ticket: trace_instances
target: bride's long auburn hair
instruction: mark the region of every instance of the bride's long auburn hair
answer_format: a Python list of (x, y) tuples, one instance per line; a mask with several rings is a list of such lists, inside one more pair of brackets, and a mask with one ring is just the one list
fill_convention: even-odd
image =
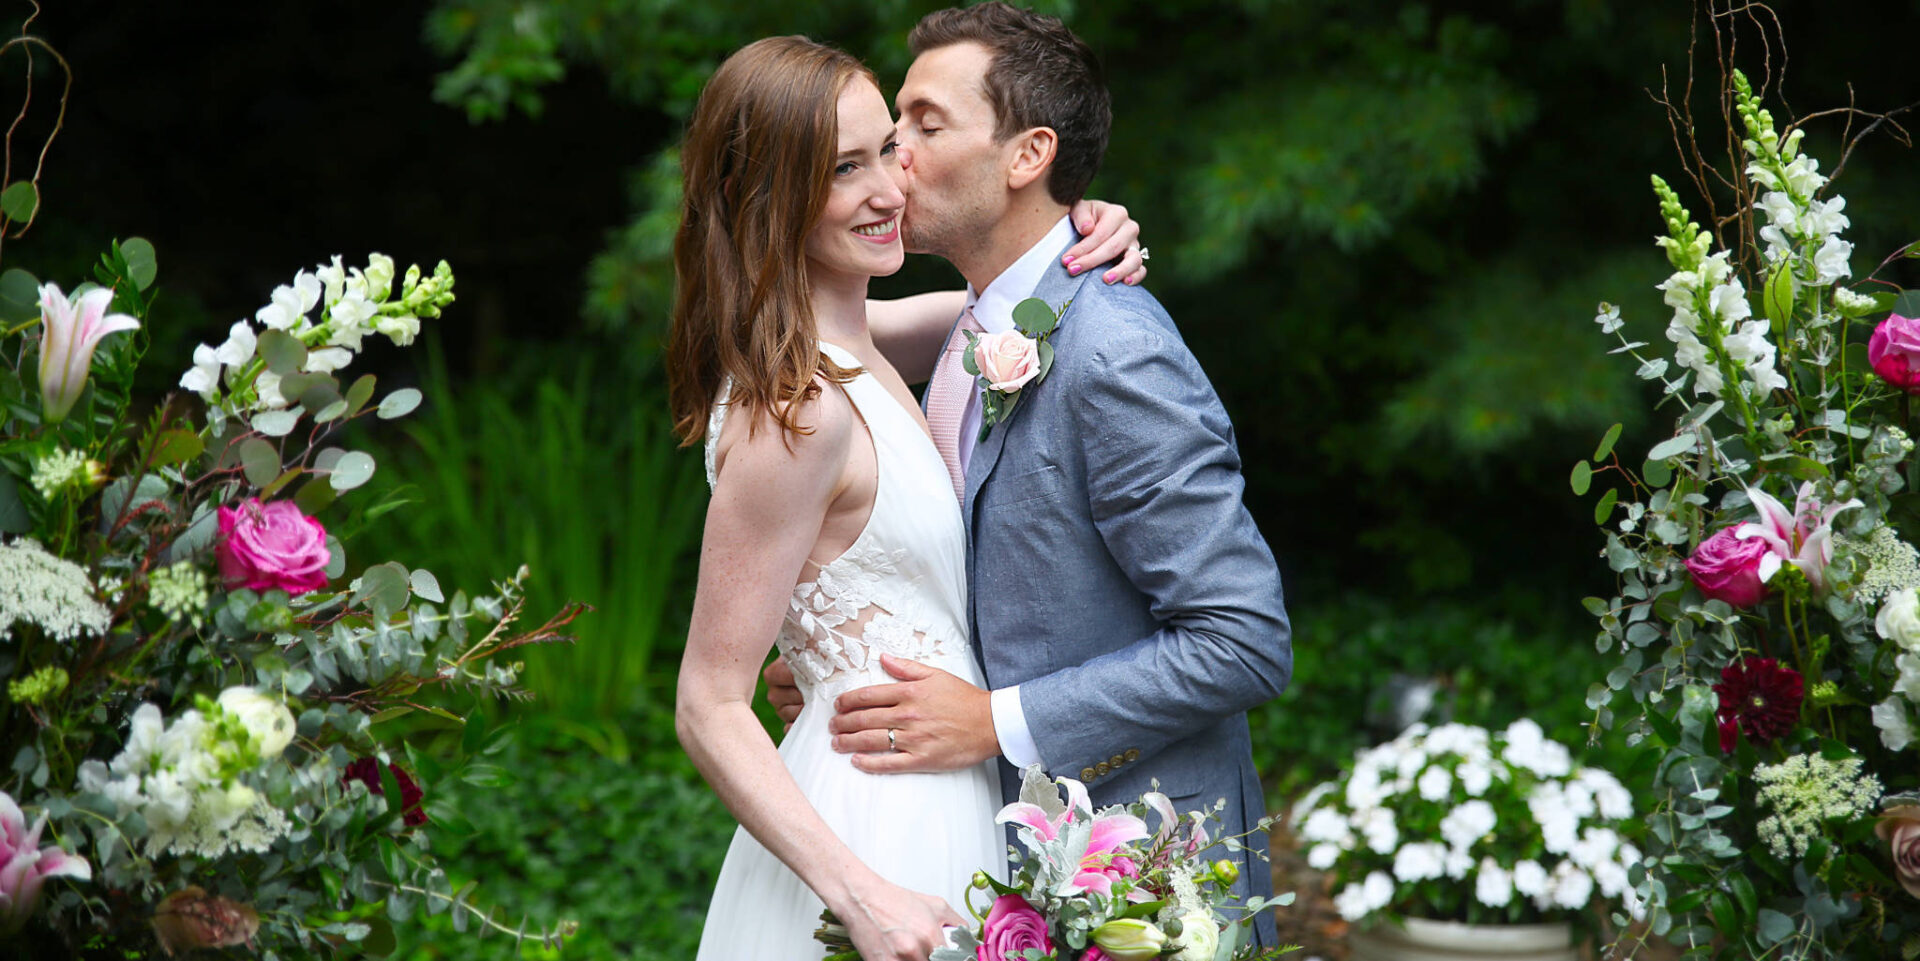
[(842, 384), (858, 374), (819, 355), (804, 245), (824, 211), (838, 148), (837, 104), (844, 87), (855, 77), (874, 78), (864, 64), (846, 53), (799, 36), (764, 38), (737, 51), (722, 64), (700, 95), (682, 147), (683, 206), (674, 248), (676, 288), (668, 350), (670, 409), (683, 447), (705, 439), (709, 411), (724, 378), (732, 377), (730, 402), (748, 414), (750, 432), (762, 413), (771, 415), (788, 435), (806, 432), (795, 419), (800, 405), (818, 394), (817, 376)]

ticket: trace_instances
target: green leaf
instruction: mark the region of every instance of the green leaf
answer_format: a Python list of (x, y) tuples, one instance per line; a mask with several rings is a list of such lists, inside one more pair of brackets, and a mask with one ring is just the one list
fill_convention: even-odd
[(1742, 920), (1753, 918), (1756, 914), (1758, 909), (1757, 893), (1750, 879), (1743, 872), (1733, 871), (1728, 873), (1727, 878), (1730, 891), (1739, 910)]
[(1594, 512), (1595, 523), (1604, 525), (1610, 518), (1618, 499), (1618, 490), (1614, 488), (1609, 488), (1595, 505)]
[(975, 378), (981, 375), (974, 356), (978, 338), (972, 331), (965, 331), (967, 342), (961, 353), (961, 362), (964, 371)]
[(1013, 309), (1012, 316), (1015, 326), (1024, 334), (1036, 338), (1050, 332), (1057, 326), (1058, 316), (1044, 300), (1034, 297), (1020, 301)]
[(281, 472), (280, 454), (273, 445), (259, 438), (249, 438), (240, 445), (240, 455), (244, 473), (249, 483), (257, 487), (264, 487), (274, 482)]
[(316, 423), (329, 423), (342, 417), (347, 413), (348, 405), (345, 399), (335, 400), (321, 408), (315, 416)]
[(24, 270), (13, 268), (0, 273), (0, 323), (11, 324), (23, 323), (39, 316), (39, 282), (35, 276)]
[(1656, 737), (1666, 746), (1671, 747), (1678, 746), (1681, 740), (1681, 733), (1679, 727), (1675, 722), (1659, 712), (1649, 710), (1645, 716)]
[(1770, 321), (1773, 334), (1776, 338), (1784, 336), (1793, 311), (1795, 281), (1788, 265), (1782, 263), (1765, 282), (1762, 300), (1763, 314)]
[(155, 467), (168, 466), (187, 462), (200, 455), (204, 449), (204, 442), (196, 432), (182, 429), (165, 431), (157, 440), (151, 463)]
[(1763, 947), (1775, 944), (1790, 936), (1795, 928), (1791, 918), (1781, 912), (1771, 909), (1761, 909), (1757, 914), (1759, 936)]
[(1662, 442), (1648, 452), (1648, 461), (1661, 461), (1690, 452), (1696, 446), (1698, 439), (1694, 432), (1688, 431)]
[(393, 925), (387, 918), (371, 917), (365, 923), (369, 929), (367, 936), (359, 943), (359, 949), (369, 957), (384, 958), (389, 956), (397, 949), (397, 939)]
[(146, 291), (157, 277), (157, 265), (156, 252), (153, 244), (144, 238), (135, 236), (120, 244), (120, 250), (127, 264), (129, 277), (140, 291)]
[(1034, 379), (1033, 383), (1037, 383), (1045, 379), (1053, 364), (1054, 358), (1054, 349), (1048, 341), (1040, 341), (1037, 347), (1037, 353), (1039, 364), (1039, 370)]
[(307, 516), (316, 515), (332, 503), (337, 495), (328, 478), (316, 478), (305, 483), (293, 498), (295, 503)]
[(377, 609), (382, 608), (389, 614), (403, 610), (407, 605), (410, 595), (408, 577), (405, 568), (396, 562), (387, 563), (367, 568), (360, 578), (361, 588), (355, 599), (363, 600)]
[(406, 415), (418, 407), (422, 399), (422, 393), (414, 388), (402, 388), (386, 396), (380, 404), (376, 415), (381, 419), (393, 419)]
[(1573, 492), (1576, 496), (1583, 496), (1589, 491), (1592, 475), (1592, 467), (1587, 461), (1583, 460), (1576, 463), (1573, 468), (1570, 479), (1570, 485)]
[(256, 415), (251, 421), (250, 425), (253, 430), (269, 437), (282, 437), (292, 432), (299, 419), (299, 412), (295, 410), (269, 410)]
[(1604, 460), (1612, 451), (1623, 430), (1623, 424), (1615, 422), (1604, 435), (1591, 459), (1596, 462)]
[(266, 362), (270, 371), (283, 377), (299, 373), (307, 361), (307, 349), (297, 338), (282, 330), (268, 329), (260, 334), (257, 343), (257, 352)]
[(269, 498), (283, 489), (295, 479), (303, 475), (303, 470), (298, 467), (294, 467), (281, 474), (270, 483), (263, 486), (259, 496), (263, 498)]
[(1654, 488), (1663, 488), (1672, 480), (1672, 469), (1662, 460), (1649, 459), (1642, 468), (1642, 479), (1650, 486)]
[(1724, 936), (1732, 940), (1738, 940), (1744, 928), (1731, 898), (1722, 891), (1713, 891), (1707, 901), (1709, 912), (1713, 919), (1715, 928)]
[(366, 374), (359, 377), (348, 390), (345, 396), (348, 406), (348, 416), (358, 414), (370, 399), (374, 391), (377, 381), (375, 376), (371, 374)]
[(374, 473), (376, 464), (373, 457), (365, 452), (349, 451), (340, 457), (329, 476), (330, 482), (334, 490), (342, 492), (354, 489), (366, 483)]
[(17, 181), (0, 191), (0, 213), (4, 213), (6, 218), (17, 223), (24, 223), (32, 220), (38, 208), (39, 198), (37, 187), (31, 181)]
[(1920, 290), (1907, 290), (1898, 295), (1891, 308), (1892, 312), (1908, 318), (1920, 318)]
[(438, 603), (444, 603), (445, 599), (437, 580), (431, 572), (421, 569), (412, 572), (410, 578), (412, 593), (424, 599)]
[(0, 469), (0, 532), (13, 533), (25, 533), (32, 530), (32, 519), (20, 498), (17, 483), (12, 475)]

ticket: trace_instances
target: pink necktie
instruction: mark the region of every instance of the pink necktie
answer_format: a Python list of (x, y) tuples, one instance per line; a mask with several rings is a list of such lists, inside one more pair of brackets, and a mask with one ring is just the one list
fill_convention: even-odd
[(927, 390), (927, 418), (934, 443), (948, 470), (957, 499), (964, 499), (964, 475), (959, 457), (960, 429), (977, 378), (966, 373), (960, 356), (967, 343), (966, 332), (984, 332), (969, 307), (961, 316), (937, 364)]

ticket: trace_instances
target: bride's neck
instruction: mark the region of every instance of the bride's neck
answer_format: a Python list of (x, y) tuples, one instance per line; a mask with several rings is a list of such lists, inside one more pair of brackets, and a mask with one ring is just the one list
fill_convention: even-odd
[(867, 321), (867, 277), (821, 277), (814, 280), (811, 292), (811, 300), (818, 338), (851, 349), (865, 345), (871, 339)]

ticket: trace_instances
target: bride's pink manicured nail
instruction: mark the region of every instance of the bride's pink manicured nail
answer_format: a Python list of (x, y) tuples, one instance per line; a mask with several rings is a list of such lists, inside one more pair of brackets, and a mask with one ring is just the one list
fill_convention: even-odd
[(1079, 266), (1071, 266), (1069, 270), (1070, 275), (1076, 275), (1084, 270), (1084, 268)]
[(1110, 283), (1114, 280), (1114, 273), (1110, 271), (1103, 276), (1103, 281)]
[(1070, 267), (1073, 263), (1075, 258), (1071, 255), (1063, 256), (1062, 264)]

